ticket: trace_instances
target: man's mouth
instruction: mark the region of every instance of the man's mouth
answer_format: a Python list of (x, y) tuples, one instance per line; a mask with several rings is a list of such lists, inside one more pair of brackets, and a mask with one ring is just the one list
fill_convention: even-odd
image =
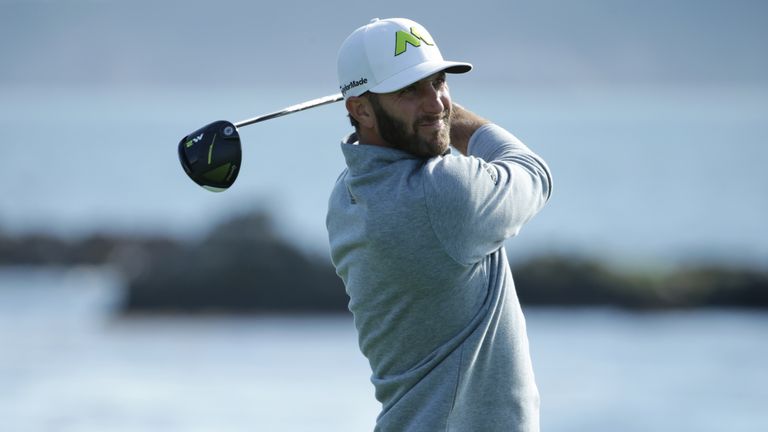
[(422, 118), (418, 123), (418, 126), (425, 129), (439, 130), (446, 126), (447, 115), (442, 116), (438, 116), (426, 118)]
[(437, 120), (425, 121), (420, 123), (420, 127), (421, 127), (425, 129), (433, 129), (438, 130), (442, 128), (444, 124), (443, 120), (441, 119), (435, 119)]

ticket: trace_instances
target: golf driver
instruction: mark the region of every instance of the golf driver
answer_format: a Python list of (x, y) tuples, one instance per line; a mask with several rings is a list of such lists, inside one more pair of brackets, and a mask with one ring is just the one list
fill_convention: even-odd
[(342, 100), (344, 96), (340, 93), (315, 99), (287, 107), (281, 110), (235, 123), (223, 120), (211, 123), (185, 136), (178, 144), (179, 159), (184, 170), (195, 183), (210, 191), (221, 192), (229, 188), (235, 181), (241, 166), (242, 156), (240, 137), (238, 132), (238, 128), (279, 117), (296, 112)]

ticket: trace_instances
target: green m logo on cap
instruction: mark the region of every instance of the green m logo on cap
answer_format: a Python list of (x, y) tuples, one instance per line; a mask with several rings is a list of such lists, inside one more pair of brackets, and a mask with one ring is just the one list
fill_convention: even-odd
[(415, 27), (411, 27), (410, 33), (401, 30), (396, 32), (396, 43), (395, 56), (402, 54), (407, 50), (407, 45), (409, 44), (415, 47), (419, 47), (422, 42), (432, 47), (434, 43), (426, 32), (423, 33)]

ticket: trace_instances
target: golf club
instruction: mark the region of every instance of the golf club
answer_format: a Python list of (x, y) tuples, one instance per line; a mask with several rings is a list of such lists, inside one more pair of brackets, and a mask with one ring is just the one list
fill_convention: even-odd
[(184, 170), (195, 183), (210, 191), (221, 192), (229, 188), (236, 180), (242, 161), (241, 143), (238, 128), (319, 106), (336, 102), (342, 100), (343, 96), (339, 93), (292, 105), (281, 110), (234, 123), (222, 120), (211, 123), (185, 136), (178, 144), (179, 159)]

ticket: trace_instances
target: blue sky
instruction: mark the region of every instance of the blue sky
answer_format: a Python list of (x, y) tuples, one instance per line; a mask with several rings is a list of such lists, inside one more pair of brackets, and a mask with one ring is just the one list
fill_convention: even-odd
[(768, 3), (757, 0), (647, 0), (643, 1), (613, 0), (473, 1), (471, 7), (442, 2), (389, 1), (382, 5), (359, 1), (254, 2), (242, 0), (208, 1), (82, 1), (0, 0), (0, 50), (3, 54), (0, 85), (192, 85), (221, 86), (266, 84), (288, 86), (297, 81), (335, 82), (335, 50), (347, 34), (373, 17), (406, 16), (423, 23), (437, 40), (446, 56), (475, 62), (478, 80), (506, 83), (631, 84), (663, 83), (703, 85), (722, 84), (764, 84), (768, 78), (768, 60), (764, 48), (768, 38)]

